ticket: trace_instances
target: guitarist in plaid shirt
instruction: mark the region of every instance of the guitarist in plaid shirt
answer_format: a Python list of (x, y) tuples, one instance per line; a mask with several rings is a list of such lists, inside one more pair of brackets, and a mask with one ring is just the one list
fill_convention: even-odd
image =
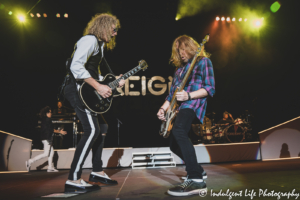
[[(199, 57), (190, 76), (187, 81), (183, 91), (176, 93), (176, 100), (182, 104), (178, 107), (178, 111), (170, 137), (170, 150), (184, 160), (186, 165), (187, 177), (181, 177), (185, 180), (183, 183), (168, 190), (168, 194), (175, 196), (186, 196), (196, 194), (207, 191), (205, 180), (207, 176), (205, 171), (197, 162), (195, 150), (188, 136), (191, 125), (196, 116), (202, 124), (205, 115), (207, 103), (207, 96), (213, 96), (215, 92), (215, 85), (213, 68), (211, 60), (207, 57), (210, 55), (203, 50)], [(175, 39), (172, 48), (171, 62), (175, 65), (176, 69), (169, 95), (167, 96), (166, 100), (157, 113), (158, 118), (163, 121), (166, 121), (165, 114), (168, 109), (175, 90), (180, 84), (189, 68), (193, 58), (197, 50), (200, 46), (193, 38), (184, 35)]]

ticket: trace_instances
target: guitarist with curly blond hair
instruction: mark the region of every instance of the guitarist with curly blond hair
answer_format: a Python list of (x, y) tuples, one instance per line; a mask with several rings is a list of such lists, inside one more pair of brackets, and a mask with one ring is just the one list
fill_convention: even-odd
[[(93, 170), (88, 179), (92, 182), (101, 183), (107, 185), (112, 185), (117, 184), (117, 181), (110, 179), (104, 172), (102, 168), (102, 163), (101, 156), (104, 143), (104, 137), (107, 131), (107, 125), (102, 115), (99, 117), (100, 123), (100, 128), (97, 115), (84, 107), (78, 96), (78, 91), (80, 84), (84, 82), (92, 86), (99, 95), (103, 98), (107, 98), (112, 95), (112, 91), (109, 86), (99, 83), (100, 71), (99, 66), (103, 56), (104, 48), (111, 50), (115, 47), (115, 37), (120, 26), (119, 20), (114, 16), (110, 14), (96, 14), (88, 24), (84, 32), (84, 36), (79, 39), (76, 43), (69, 69), (70, 79), (69, 83), (65, 86), (65, 96), (75, 110), (78, 117), (82, 124), (84, 133), (76, 149), (69, 174), (68, 179), (65, 184), (65, 193), (84, 193), (88, 191), (99, 190), (100, 186), (97, 184), (90, 184), (84, 181), (81, 177), (82, 171), (82, 167), (91, 149), (93, 150)], [(122, 80), (119, 83), (119, 87), (124, 85), (126, 81)], [(101, 137), (98, 137), (100, 133), (101, 131)]]

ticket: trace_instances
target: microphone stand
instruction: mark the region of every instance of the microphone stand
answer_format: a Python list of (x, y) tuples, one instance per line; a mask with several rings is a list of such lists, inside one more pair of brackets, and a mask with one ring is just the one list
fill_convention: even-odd
[(118, 151), (117, 149), (118, 153), (118, 163), (117, 167), (121, 166), (120, 165), (119, 151), (120, 144), (119, 143), (119, 132), (120, 124), (122, 124), (122, 122), (117, 118), (116, 118), (118, 122), (117, 126), (118, 128)]

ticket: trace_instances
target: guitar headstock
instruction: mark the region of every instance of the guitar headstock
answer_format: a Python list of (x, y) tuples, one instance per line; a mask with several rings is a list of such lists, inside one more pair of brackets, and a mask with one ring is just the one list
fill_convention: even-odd
[(203, 45), (209, 41), (209, 35), (208, 33), (202, 41), (202, 43), (200, 43), (200, 46), (197, 51), (196, 54), (197, 55), (199, 56), (203, 48)]
[(201, 42), (202, 45), (209, 41), (209, 34), (207, 34), (203, 40), (202, 44)]
[(139, 60), (139, 65), (144, 72), (148, 67), (148, 66), (145, 60), (141, 60), (140, 62)]

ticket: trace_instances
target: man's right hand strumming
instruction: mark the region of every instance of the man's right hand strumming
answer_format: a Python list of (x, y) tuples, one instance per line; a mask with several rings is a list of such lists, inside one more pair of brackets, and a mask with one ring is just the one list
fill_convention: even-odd
[(112, 95), (112, 91), (110, 87), (106, 85), (98, 84), (100, 85), (96, 86), (96, 88), (95, 88), (99, 95), (100, 94), (103, 98), (107, 98), (111, 96)]
[(111, 96), (112, 95), (112, 91), (110, 87), (106, 85), (103, 85), (96, 81), (94, 78), (90, 77), (86, 79), (83, 80), (87, 83), (93, 87), (98, 93), (99, 94), (104, 98), (107, 98)]
[(166, 121), (165, 116), (165, 110), (164, 112), (163, 108), (160, 108), (157, 114), (158, 119), (160, 119), (162, 121)]
[(166, 102), (162, 105), (158, 111), (157, 115), (158, 119), (160, 119), (162, 121), (166, 121), (165, 115), (168, 109), (169, 109), (170, 103), (169, 101), (164, 101)]

